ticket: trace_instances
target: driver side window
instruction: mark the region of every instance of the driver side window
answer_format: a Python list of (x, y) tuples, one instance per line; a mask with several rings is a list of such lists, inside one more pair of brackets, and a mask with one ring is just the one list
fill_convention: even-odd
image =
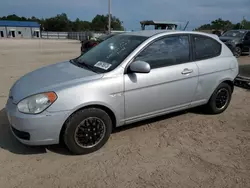
[(165, 37), (154, 42), (147, 47), (137, 56), (135, 60), (139, 60), (144, 61), (150, 64), (151, 68), (151, 69), (169, 66), (175, 65), (188, 62), (190, 61), (189, 39), (188, 35), (175, 35), (171, 36)]
[(250, 32), (248, 32), (245, 37), (245, 39), (250, 41)]

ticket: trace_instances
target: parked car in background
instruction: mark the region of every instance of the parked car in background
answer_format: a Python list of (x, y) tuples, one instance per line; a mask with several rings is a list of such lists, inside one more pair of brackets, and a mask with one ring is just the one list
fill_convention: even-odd
[(224, 42), (231, 50), (235, 56), (236, 57), (240, 57), (242, 53), (249, 53), (250, 51), (250, 30), (230, 30), (226, 32), (220, 37), (220, 40)]
[(86, 52), (101, 42), (119, 33), (112, 33), (110, 34), (104, 34), (98, 37), (89, 39), (90, 40), (81, 41), (81, 54), (85, 53)]
[(248, 89), (250, 89), (250, 64), (246, 64), (244, 65), (240, 65), (239, 68), (239, 74), (236, 78), (234, 84), (237, 86), (242, 87)]
[(43, 145), (58, 144), (61, 139), (74, 154), (84, 154), (93, 152), (101, 148), (108, 140), (113, 129), (117, 127), (169, 113), (199, 106), (203, 106), (210, 114), (218, 114), (224, 112), (229, 105), (234, 88), (233, 82), (238, 73), (238, 62), (227, 46), (215, 35), (189, 31), (176, 31), (154, 30), (152, 31), (142, 31), (119, 34), (105, 40), (79, 57), (74, 59), (35, 70), (19, 79), (11, 88), (6, 106), (6, 110), (13, 134), (21, 142), (28, 145)]

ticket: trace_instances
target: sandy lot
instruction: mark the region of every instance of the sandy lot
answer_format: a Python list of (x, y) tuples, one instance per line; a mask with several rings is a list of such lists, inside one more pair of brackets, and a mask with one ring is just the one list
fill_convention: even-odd
[[(239, 88), (235, 89), (230, 107), (222, 114), (215, 116), (201, 114), (196, 110), (187, 111), (173, 114), (148, 121), (141, 122), (116, 131), (108, 142), (105, 147), (95, 153), (83, 156), (72, 156), (63, 148), (59, 146), (41, 147), (28, 147), (21, 144), (11, 135), (4, 108), (10, 87), (18, 78), (26, 73), (43, 66), (72, 58), (79, 55), (80, 43), (75, 41), (29, 40), (0, 40), (0, 188), (34, 188), (47, 187), (51, 188), (82, 187), (118, 188), (127, 187), (172, 187), (176, 188), (181, 187), (219, 187), (246, 188), (250, 186), (250, 92)], [(241, 64), (250, 63), (250, 57), (244, 57), (240, 59)]]

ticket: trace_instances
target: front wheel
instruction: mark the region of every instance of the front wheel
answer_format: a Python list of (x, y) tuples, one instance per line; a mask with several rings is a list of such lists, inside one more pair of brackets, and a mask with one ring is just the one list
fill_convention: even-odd
[(108, 140), (110, 136), (112, 129), (112, 123), (111, 119), (108, 114), (104, 111), (100, 109), (96, 108), (87, 108), (89, 109), (84, 109), (77, 112), (70, 117), (67, 121), (65, 126), (66, 126), (63, 137), (65, 143), (69, 150), (74, 154), (80, 155), (81, 154), (86, 154), (91, 153), (100, 149)]
[(242, 49), (238, 46), (236, 47), (235, 47), (234, 51), (234, 55), (237, 59), (238, 58), (240, 57), (242, 53)]
[(212, 95), (209, 101), (206, 106), (206, 110), (211, 114), (219, 114), (225, 111), (230, 103), (232, 94), (232, 90), (231, 86), (226, 83), (221, 83), (216, 89)]

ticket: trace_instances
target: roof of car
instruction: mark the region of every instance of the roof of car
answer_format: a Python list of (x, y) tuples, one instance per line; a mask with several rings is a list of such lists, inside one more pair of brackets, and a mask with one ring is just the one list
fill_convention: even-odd
[(218, 39), (218, 36), (214, 34), (204, 33), (205, 32), (189, 31), (172, 30), (143, 30), (139, 31), (127, 32), (120, 34), (123, 35), (133, 35), (140, 36), (151, 37), (155, 35), (163, 33), (176, 34), (198, 34), (212, 37), (216, 39)]
[(123, 35), (134, 35), (141, 36), (150, 37), (157, 34), (169, 32), (175, 32), (175, 30), (142, 30), (140, 31), (127, 32), (121, 34)]

